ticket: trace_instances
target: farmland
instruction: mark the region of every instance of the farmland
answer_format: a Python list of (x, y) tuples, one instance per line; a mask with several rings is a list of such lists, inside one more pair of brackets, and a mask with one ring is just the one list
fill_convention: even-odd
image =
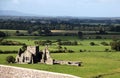
[[(0, 45), (0, 64), (15, 66), (29, 68), (33, 69), (50, 71), (55, 72), (70, 74), (85, 78), (120, 78), (120, 50), (116, 51), (111, 48), (111, 44), (110, 43), (114, 40), (119, 40), (120, 36), (120, 20), (111, 18), (111, 20), (108, 18), (103, 18), (97, 19), (99, 18), (89, 19), (68, 18), (40, 18), (36, 18), (32, 17), (27, 18), (25, 17), (11, 17), (11, 19), (8, 18), (0, 20), (0, 31), (1, 35), (0, 36), (4, 38), (0, 38), (1, 42)], [(30, 46), (38, 46), (39, 44), (40, 51), (44, 49), (46, 45), (48, 45), (49, 50), (51, 53), (52, 58), (57, 60), (76, 61), (80, 61), (82, 62), (82, 66), (78, 67), (77, 66), (57, 65), (36, 64), (9, 64), (5, 61), (7, 56), (12, 56), (16, 57), (17, 53), (17, 52), (23, 45), (24, 44)], [(46, 44), (42, 44), (45, 43), (47, 43)]]
[[(79, 37), (75, 36), (51, 36), (53, 37), (49, 36), (39, 36), (41, 37), (37, 36), (11, 36), (13, 37), (8, 37), (4, 38), (4, 40), (8, 40), (17, 41), (23, 43), (25, 43), (27, 45), (35, 45), (34, 41), (43, 40), (49, 40), (53, 41), (52, 45), (48, 46), (50, 47), (50, 50), (55, 49), (57, 45), (57, 43), (55, 41), (59, 39), (63, 41), (77, 41), (78, 43), (78, 45), (74, 46), (64, 45), (61, 47), (67, 47), (68, 49), (72, 49), (76, 52), (79, 52), (80, 49), (95, 52), (99, 51), (97, 52), (101, 51), (102, 52), (104, 52), (106, 48), (107, 49), (111, 50), (111, 47), (109, 46), (104, 46), (100, 43), (103, 42), (105, 42), (109, 44), (111, 44), (109, 43), (113, 40), (107, 39), (101, 39), (103, 40), (99, 39), (89, 39), (81, 40), (77, 38)], [(10, 51), (14, 50), (17, 51), (15, 50), (19, 50), (17, 49), (21, 47), (19, 46), (12, 46), (14, 47), (7, 45), (6, 46), (0, 45), (0, 50), (5, 50), (3, 51), (8, 50), (12, 50)], [(93, 46), (90, 46), (90, 42), (93, 42), (97, 45)], [(44, 46), (41, 46), (39, 47), (43, 49)], [(9, 49), (10, 48), (12, 49)]]
[[(72, 66), (62, 65), (55, 65), (37, 64), (9, 64), (5, 61), (6, 57), (11, 55), (15, 57), (18, 54), (0, 54), (0, 64), (10, 65), (15, 66), (28, 68), (40, 70), (44, 70), (49, 71), (63, 73), (70, 74), (78, 76), (85, 78), (90, 78), (94, 77), (101, 76), (104, 78), (119, 78), (120, 76), (120, 52), (116, 52), (112, 50), (111, 49), (110, 45), (106, 46), (102, 45), (101, 42), (105, 42), (109, 44), (112, 40), (110, 39), (78, 39), (78, 37), (76, 36), (12, 36), (4, 38), (4, 40), (10, 40), (14, 41), (23, 42), (28, 45), (35, 45), (34, 42), (34, 41), (45, 40), (51, 40), (53, 42), (52, 45), (49, 45), (49, 49), (50, 51), (55, 50), (57, 50), (57, 42), (54, 42), (59, 39), (63, 41), (77, 41), (78, 43), (79, 44), (74, 46), (70, 45), (62, 45), (62, 47), (67, 47), (67, 49), (71, 49), (75, 52), (71, 53), (51, 53), (51, 55), (53, 59), (62, 60), (78, 61), (82, 61), (83, 63), (81, 67)], [(18, 51), (19, 48), (23, 46), (10, 45), (12, 46), (6, 45), (0, 45), (0, 50), (5, 51)], [(92, 46), (91, 47), (90, 42), (93, 42), (97, 45)], [(40, 50), (44, 49), (45, 46), (41, 46), (40, 44)], [(105, 51), (106, 48), (110, 50), (111, 51), (105, 52)], [(83, 50), (83, 52), (80, 52), (80, 50)]]
[[(79, 76), (85, 78), (89, 78), (100, 75), (103, 75), (103, 78), (119, 78), (120, 76), (120, 67), (119, 69), (120, 63), (120, 53), (118, 52), (114, 53), (112, 52), (108, 53), (104, 52), (97, 52), (93, 53), (95, 52), (90, 53), (86, 52), (88, 53), (67, 53), (53, 54), (53, 53), (51, 54), (54, 59), (63, 60), (80, 61), (84, 62), (82, 63), (84, 64), (80, 67), (73, 66), (61, 65), (53, 65), (37, 64), (8, 64), (5, 62), (5, 58), (10, 55), (16, 56), (16, 54), (1, 54), (0, 56), (0, 60), (3, 60), (1, 61), (0, 62), (1, 64), (5, 64), (15, 66), (29, 68), (40, 70), (52, 71), (53, 72), (65, 73), (74, 75)], [(113, 73), (115, 74), (112, 74)]]

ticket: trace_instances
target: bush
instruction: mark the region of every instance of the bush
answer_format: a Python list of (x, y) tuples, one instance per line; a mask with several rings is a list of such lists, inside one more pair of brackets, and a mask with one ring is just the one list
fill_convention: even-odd
[(78, 45), (78, 42), (76, 41), (62, 41), (58, 42), (58, 45)]
[(5, 38), (0, 38), (0, 44), (4, 39)]
[(100, 36), (96, 36), (95, 40), (96, 39), (102, 39), (102, 37)]
[(111, 47), (111, 49), (118, 51), (120, 51), (120, 41), (118, 40), (119, 41), (114, 41), (110, 43)]
[(107, 47), (105, 50), (105, 52), (109, 52), (110, 51)]
[(69, 53), (73, 53), (75, 51), (71, 50), (68, 50)]
[(25, 45), (25, 43), (18, 42), (16, 41), (12, 41), (4, 40), (0, 42), (0, 45)]
[(63, 50), (57, 50), (53, 51), (49, 51), (52, 53), (65, 53), (65, 51)]
[(52, 51), (49, 52), (53, 53), (73, 53), (75, 51), (71, 50), (67, 50), (67, 52), (64, 51), (66, 50), (56, 50)]
[(80, 48), (80, 52), (83, 52), (82, 48), (81, 50)]
[(83, 50), (81, 49), (78, 51), (83, 52), (87, 52), (87, 50), (85, 49)]
[(93, 42), (90, 42), (91, 47), (92, 46), (97, 45)]
[(0, 54), (6, 54), (17, 53), (19, 51), (4, 51), (0, 50)]
[(62, 40), (61, 39), (57, 39), (56, 42), (61, 42)]
[(5, 37), (6, 35), (4, 32), (0, 31), (0, 37)]
[(101, 42), (101, 44), (105, 46), (109, 46), (110, 45), (106, 42)]
[(8, 56), (7, 58), (6, 56), (6, 61), (9, 63), (15, 63), (15, 58), (12, 56)]
[(48, 45), (52, 45), (52, 41), (48, 40), (43, 40), (45, 41), (35, 41), (33, 42), (37, 45), (42, 45), (43, 46)]

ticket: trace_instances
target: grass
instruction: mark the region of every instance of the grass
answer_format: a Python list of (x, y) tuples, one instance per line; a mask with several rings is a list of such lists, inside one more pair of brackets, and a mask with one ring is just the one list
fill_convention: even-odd
[[(35, 45), (34, 42), (34, 41), (39, 40), (49, 40), (56, 41), (57, 39), (66, 40), (75, 41), (75, 40), (80, 44), (76, 46), (61, 46), (63, 47), (67, 47), (67, 49), (70, 49), (76, 52), (79, 52), (80, 50), (80, 49), (92, 52), (95, 51), (105, 51), (105, 49), (107, 49), (111, 50), (111, 47), (109, 46), (105, 46), (101, 45), (101, 42), (105, 42), (110, 43), (111, 40), (107, 39), (103, 39), (101, 40), (97, 39), (83, 40), (78, 39), (78, 37), (76, 36), (71, 37), (73, 36), (14, 36), (10, 37), (6, 37), (5, 40), (9, 40), (16, 41), (27, 44), (28, 45)], [(50, 50), (54, 50), (57, 49), (57, 43), (53, 43), (53, 45), (49, 46), (50, 48)], [(0, 49), (1, 50), (5, 50), (5, 48), (6, 47), (11, 47), (11, 48), (12, 49), (8, 49), (6, 48), (6, 50), (14, 50), (12, 47), (12, 46), (2, 46), (1, 44)], [(93, 42), (98, 45), (95, 46), (90, 46), (90, 42)], [(14, 48), (17, 48), (15, 50), (18, 49), (19, 46), (14, 46)], [(43, 46), (39, 48), (43, 49), (45, 47)], [(81, 44), (83, 45), (80, 45)]]
[[(120, 73), (117, 72), (120, 72), (120, 52), (108, 52), (110, 53), (102, 52), (89, 52), (91, 53), (87, 52), (83, 52), (85, 53), (59, 53), (51, 54), (52, 56), (52, 58), (59, 60), (65, 60), (78, 61), (82, 61), (83, 63), (84, 64), (80, 67), (73, 66), (61, 65), (53, 65), (37, 64), (8, 64), (5, 62), (5, 58), (10, 55), (6, 54), (0, 54), (0, 60), (3, 60), (1, 61), (0, 62), (0, 64), (5, 64), (15, 66), (28, 68), (40, 70), (44, 70), (49, 71), (63, 73), (70, 74), (78, 76), (85, 78), (90, 78), (98, 75), (102, 75), (106, 74), (106, 75), (102, 77), (105, 78), (118, 78), (120, 77)], [(9, 54), (15, 56), (17, 55), (15, 54)], [(115, 73), (113, 74), (111, 76), (111, 73)]]
[[(4, 32), (9, 35), (13, 35), (11, 36), (15, 35), (17, 30), (13, 30), (5, 29), (0, 29), (0, 31)], [(25, 30), (19, 30), (19, 32), (23, 34), (27, 34), (27, 31)]]
[(55, 40), (59, 39), (64, 40), (79, 40), (77, 36), (13, 36), (9, 37), (6, 38), (10, 39), (22, 39), (35, 40)]
[[(59, 65), (55, 65), (37, 64), (7, 64), (5, 60), (7, 56), (11, 55), (15, 57), (18, 54), (0, 54), (0, 64), (10, 65), (15, 66), (28, 68), (40, 70), (44, 70), (49, 71), (63, 73), (70, 74), (78, 76), (85, 78), (89, 78), (101, 75), (104, 77), (102, 78), (120, 78), (120, 52), (104, 52), (107, 47), (110, 51), (111, 49), (111, 47), (109, 46), (105, 46), (101, 45), (101, 42), (105, 42), (109, 43), (112, 41), (108, 39), (103, 39), (99, 40), (95, 39), (87, 40), (79, 40), (78, 37), (74, 36), (18, 36), (13, 36), (11, 37), (7, 37), (4, 39), (9, 40), (18, 41), (24, 43), (26, 43), (28, 45), (35, 45), (34, 42), (36, 40), (52, 40), (54, 41), (58, 39), (65, 40), (76, 41), (74, 40), (78, 41), (79, 45), (75, 46), (61, 46), (63, 47), (67, 47), (67, 49), (70, 49), (75, 51), (75, 53), (53, 53), (51, 54), (52, 58), (59, 60), (79, 61), (81, 61), (83, 62), (83, 65), (80, 67), (75, 66)], [(0, 48), (0, 50), (7, 51), (16, 51), (22, 46), (5, 46), (1, 45)], [(56, 50), (57, 48), (57, 46), (55, 42), (54, 45), (49, 46), (50, 51), (52, 50)], [(80, 53), (79, 51), (80, 49), (89, 51), (90, 50), (92, 52), (84, 52)], [(92, 46), (90, 46), (90, 42), (93, 42), (97, 44), (98, 45)], [(40, 50), (44, 49), (44, 46), (40, 46)], [(83, 45), (80, 45), (81, 44)]]
[(21, 46), (0, 46), (0, 50), (5, 51), (18, 51), (20, 47), (21, 49)]
[(76, 52), (80, 52), (80, 50), (92, 52), (101, 52), (105, 51), (106, 48), (110, 50), (112, 48), (109, 46), (62, 46), (65, 47), (68, 49), (71, 49), (75, 51)]

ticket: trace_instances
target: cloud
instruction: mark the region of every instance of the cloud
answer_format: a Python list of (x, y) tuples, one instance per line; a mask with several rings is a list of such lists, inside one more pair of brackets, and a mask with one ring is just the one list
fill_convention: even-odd
[(15, 4), (19, 4), (21, 2), (18, 0), (13, 0), (11, 1)]

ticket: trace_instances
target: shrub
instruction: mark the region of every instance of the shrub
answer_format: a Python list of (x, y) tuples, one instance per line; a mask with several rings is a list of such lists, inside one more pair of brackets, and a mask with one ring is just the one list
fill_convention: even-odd
[(90, 42), (91, 47), (92, 46), (97, 45), (93, 42)]
[(69, 53), (73, 53), (75, 51), (71, 50), (68, 50)]
[(63, 50), (56, 50), (52, 51), (49, 52), (53, 53), (65, 53), (65, 51)]
[(109, 52), (109, 49), (107, 48), (106, 47), (105, 52)]
[(101, 42), (102, 45), (106, 46), (110, 45), (106, 42)]
[(112, 49), (118, 51), (120, 51), (120, 41), (118, 40), (119, 41), (114, 41), (110, 43)]
[(78, 42), (76, 41), (62, 41), (57, 43), (59, 44), (57, 45), (78, 45)]
[(15, 63), (15, 58), (12, 56), (8, 56), (7, 58), (6, 56), (6, 61), (9, 63)]
[(17, 53), (19, 51), (4, 51), (0, 50), (0, 54), (6, 54)]
[(53, 53), (73, 53), (75, 51), (71, 50), (67, 50), (67, 52), (64, 51), (66, 50), (56, 50), (52, 51), (49, 52)]
[(80, 52), (83, 52), (82, 48), (81, 50), (80, 48)]
[(0, 38), (0, 42), (2, 42), (4, 39), (5, 38)]
[(87, 52), (87, 50), (85, 49), (83, 50), (81, 49), (78, 51), (83, 52)]
[(25, 43), (17, 42), (18, 41), (13, 41), (3, 40), (0, 44), (1, 45), (25, 45)]
[(96, 36), (95, 40), (96, 39), (102, 39), (102, 37), (100, 36)]
[(48, 45), (52, 45), (52, 41), (48, 40), (44, 41), (46, 40), (42, 41), (35, 41), (33, 42), (37, 45), (43, 45), (41, 46)]
[(0, 31), (0, 37), (5, 37), (6, 35), (4, 32)]
[(23, 45), (22, 48), (19, 49), (23, 52), (27, 49), (27, 45)]
[(61, 39), (57, 39), (56, 42), (61, 42), (62, 40)]

